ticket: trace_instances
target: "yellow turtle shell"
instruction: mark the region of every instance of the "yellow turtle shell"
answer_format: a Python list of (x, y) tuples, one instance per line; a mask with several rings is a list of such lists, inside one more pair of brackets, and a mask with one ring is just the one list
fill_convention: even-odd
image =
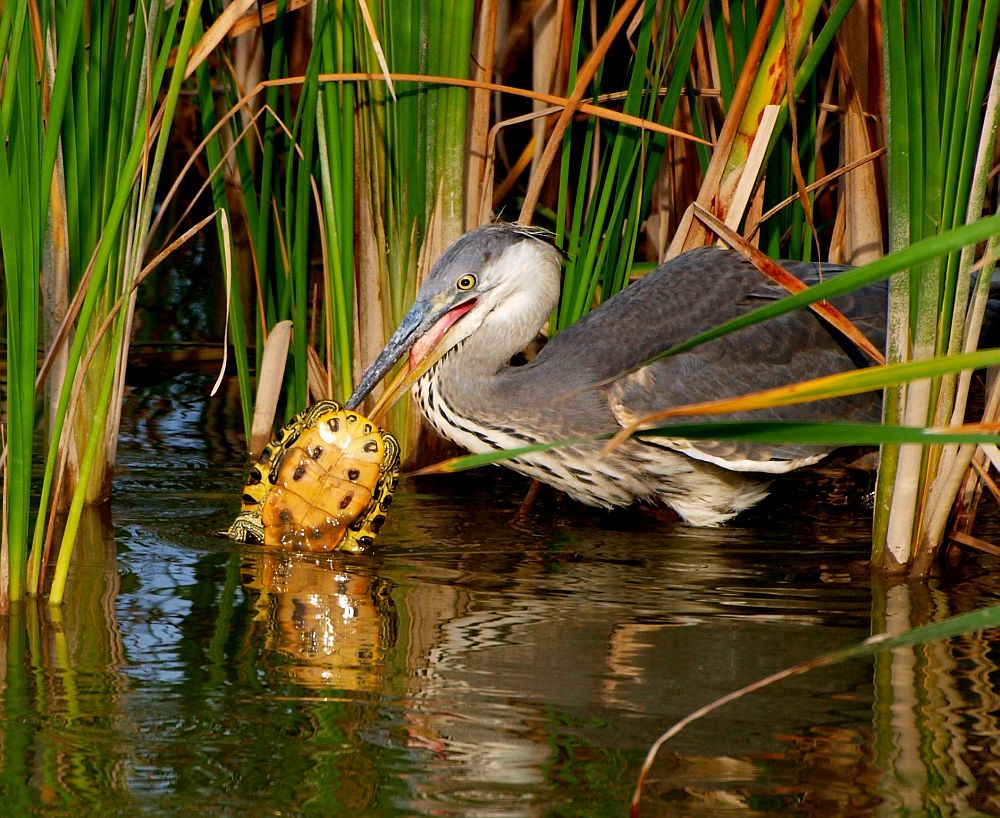
[(332, 401), (321, 401), (294, 417), (263, 450), (248, 478), (240, 513), (227, 533), (236, 540), (311, 552), (346, 551), (359, 552), (371, 547), (385, 519), (398, 478), (400, 451), (397, 440), (365, 417)]

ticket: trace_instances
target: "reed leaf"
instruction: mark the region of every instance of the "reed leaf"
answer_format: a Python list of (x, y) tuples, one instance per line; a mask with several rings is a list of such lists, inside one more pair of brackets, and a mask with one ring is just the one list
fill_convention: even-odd
[[(600, 139), (603, 129), (600, 123), (591, 119), (584, 124), (579, 156), (574, 149), (581, 136), (568, 131), (562, 142), (562, 160), (556, 218), (557, 243), (564, 247), (567, 256), (561, 300), (552, 327), (555, 332), (577, 320), (592, 307), (599, 291), (603, 300), (626, 286), (639, 237), (642, 219), (647, 212), (664, 153), (666, 136), (623, 125), (613, 125), (606, 141)], [(647, 3), (639, 20), (622, 109), (624, 113), (663, 125), (673, 122), (702, 19), (703, 0), (680, 8), (672, 3), (663, 11)], [(585, 15), (582, 2), (578, 8), (572, 46), (573, 67), (584, 49), (582, 22)], [(601, 72), (594, 78), (593, 98), (600, 96)], [(600, 151), (598, 162), (589, 161), (593, 151)], [(571, 87), (578, 82), (575, 69), (570, 77)], [(576, 172), (576, 167), (589, 168), (589, 172)], [(657, 92), (666, 87), (663, 97)]]
[(5, 4), (0, 17), (0, 28), (8, 32), (9, 54), (0, 102), (0, 226), (6, 296), (7, 364), (6, 468), (4, 476), (5, 522), (2, 545), (9, 574), (2, 578), (9, 601), (16, 601), (24, 594), (24, 572), (29, 528), (36, 347), (38, 336), (38, 272), (41, 262), (44, 221), (42, 202), (49, 196), (49, 188), (42, 177), (43, 133), (34, 126), (42, 118), (42, 101), (36, 85), (29, 29), (25, 24), (29, 14), (26, 2)]
[[(997, 428), (984, 429), (978, 426), (938, 428), (891, 426), (873, 423), (790, 421), (742, 421), (715, 421), (699, 423), (678, 423), (637, 430), (636, 436), (644, 438), (664, 437), (673, 440), (726, 440), (772, 444), (793, 444), (829, 447), (854, 446), (877, 446), (888, 443), (923, 445), (996, 443)], [(519, 447), (451, 458), (411, 472), (407, 476), (455, 473), (559, 448), (588, 445), (612, 438), (612, 433), (598, 436), (569, 438)]]
[[(324, 338), (317, 339), (319, 348), (326, 350), (326, 369), (332, 380), (329, 398), (350, 392), (353, 383), (354, 276), (355, 261), (354, 246), (354, 109), (356, 96), (353, 83), (322, 83), (317, 102), (317, 129), (321, 200), (320, 216), (323, 236), (325, 301), (329, 306), (324, 312)], [(350, 70), (354, 65), (353, 10), (352, 4), (315, 3), (313, 7), (314, 42), (319, 44), (319, 69), (324, 73)]]

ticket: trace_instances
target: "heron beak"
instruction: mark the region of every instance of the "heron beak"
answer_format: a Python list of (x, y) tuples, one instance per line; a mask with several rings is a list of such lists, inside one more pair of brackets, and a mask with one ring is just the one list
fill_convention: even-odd
[(347, 408), (355, 409), (402, 357), (409, 351), (409, 365), (402, 368), (384, 390), (369, 415), (376, 422), (415, 382), (447, 352), (451, 345), (441, 342), (456, 322), (476, 305), (477, 300), (473, 298), (456, 305), (448, 304), (436, 308), (431, 301), (419, 301), (414, 304), (377, 358), (366, 370), (359, 385), (346, 403)]

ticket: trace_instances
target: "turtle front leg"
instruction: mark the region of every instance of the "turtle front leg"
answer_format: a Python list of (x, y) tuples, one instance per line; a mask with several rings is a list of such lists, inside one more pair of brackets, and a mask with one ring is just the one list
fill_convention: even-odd
[(241, 511), (231, 525), (224, 533), (233, 540), (247, 544), (260, 545), (264, 544), (264, 531), (260, 516), (249, 511)]

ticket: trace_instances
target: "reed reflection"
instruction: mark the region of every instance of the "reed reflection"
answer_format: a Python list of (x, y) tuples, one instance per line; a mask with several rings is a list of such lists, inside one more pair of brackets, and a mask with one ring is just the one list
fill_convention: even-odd
[[(876, 656), (874, 686), (874, 722), (877, 732), (875, 750), (881, 776), (880, 789), (887, 803), (898, 809), (925, 814), (1000, 814), (1000, 750), (995, 737), (1000, 734), (1000, 701), (996, 681), (1000, 674), (997, 632), (986, 631), (895, 650)], [(941, 585), (901, 583), (877, 583), (873, 590), (872, 632), (896, 633), (936, 622), (976, 607)]]
[(0, 617), (0, 747), (0, 789), (3, 815), (35, 814), (39, 806), (59, 805), (69, 812), (86, 812), (88, 805), (105, 802), (127, 803), (129, 759), (118, 738), (118, 731), (127, 730), (124, 697), (128, 686), (121, 673), (125, 660), (116, 608), (120, 584), (110, 511), (106, 506), (84, 509), (75, 550), (73, 570), (63, 606), (54, 608), (30, 598), (12, 606), (9, 615)]

